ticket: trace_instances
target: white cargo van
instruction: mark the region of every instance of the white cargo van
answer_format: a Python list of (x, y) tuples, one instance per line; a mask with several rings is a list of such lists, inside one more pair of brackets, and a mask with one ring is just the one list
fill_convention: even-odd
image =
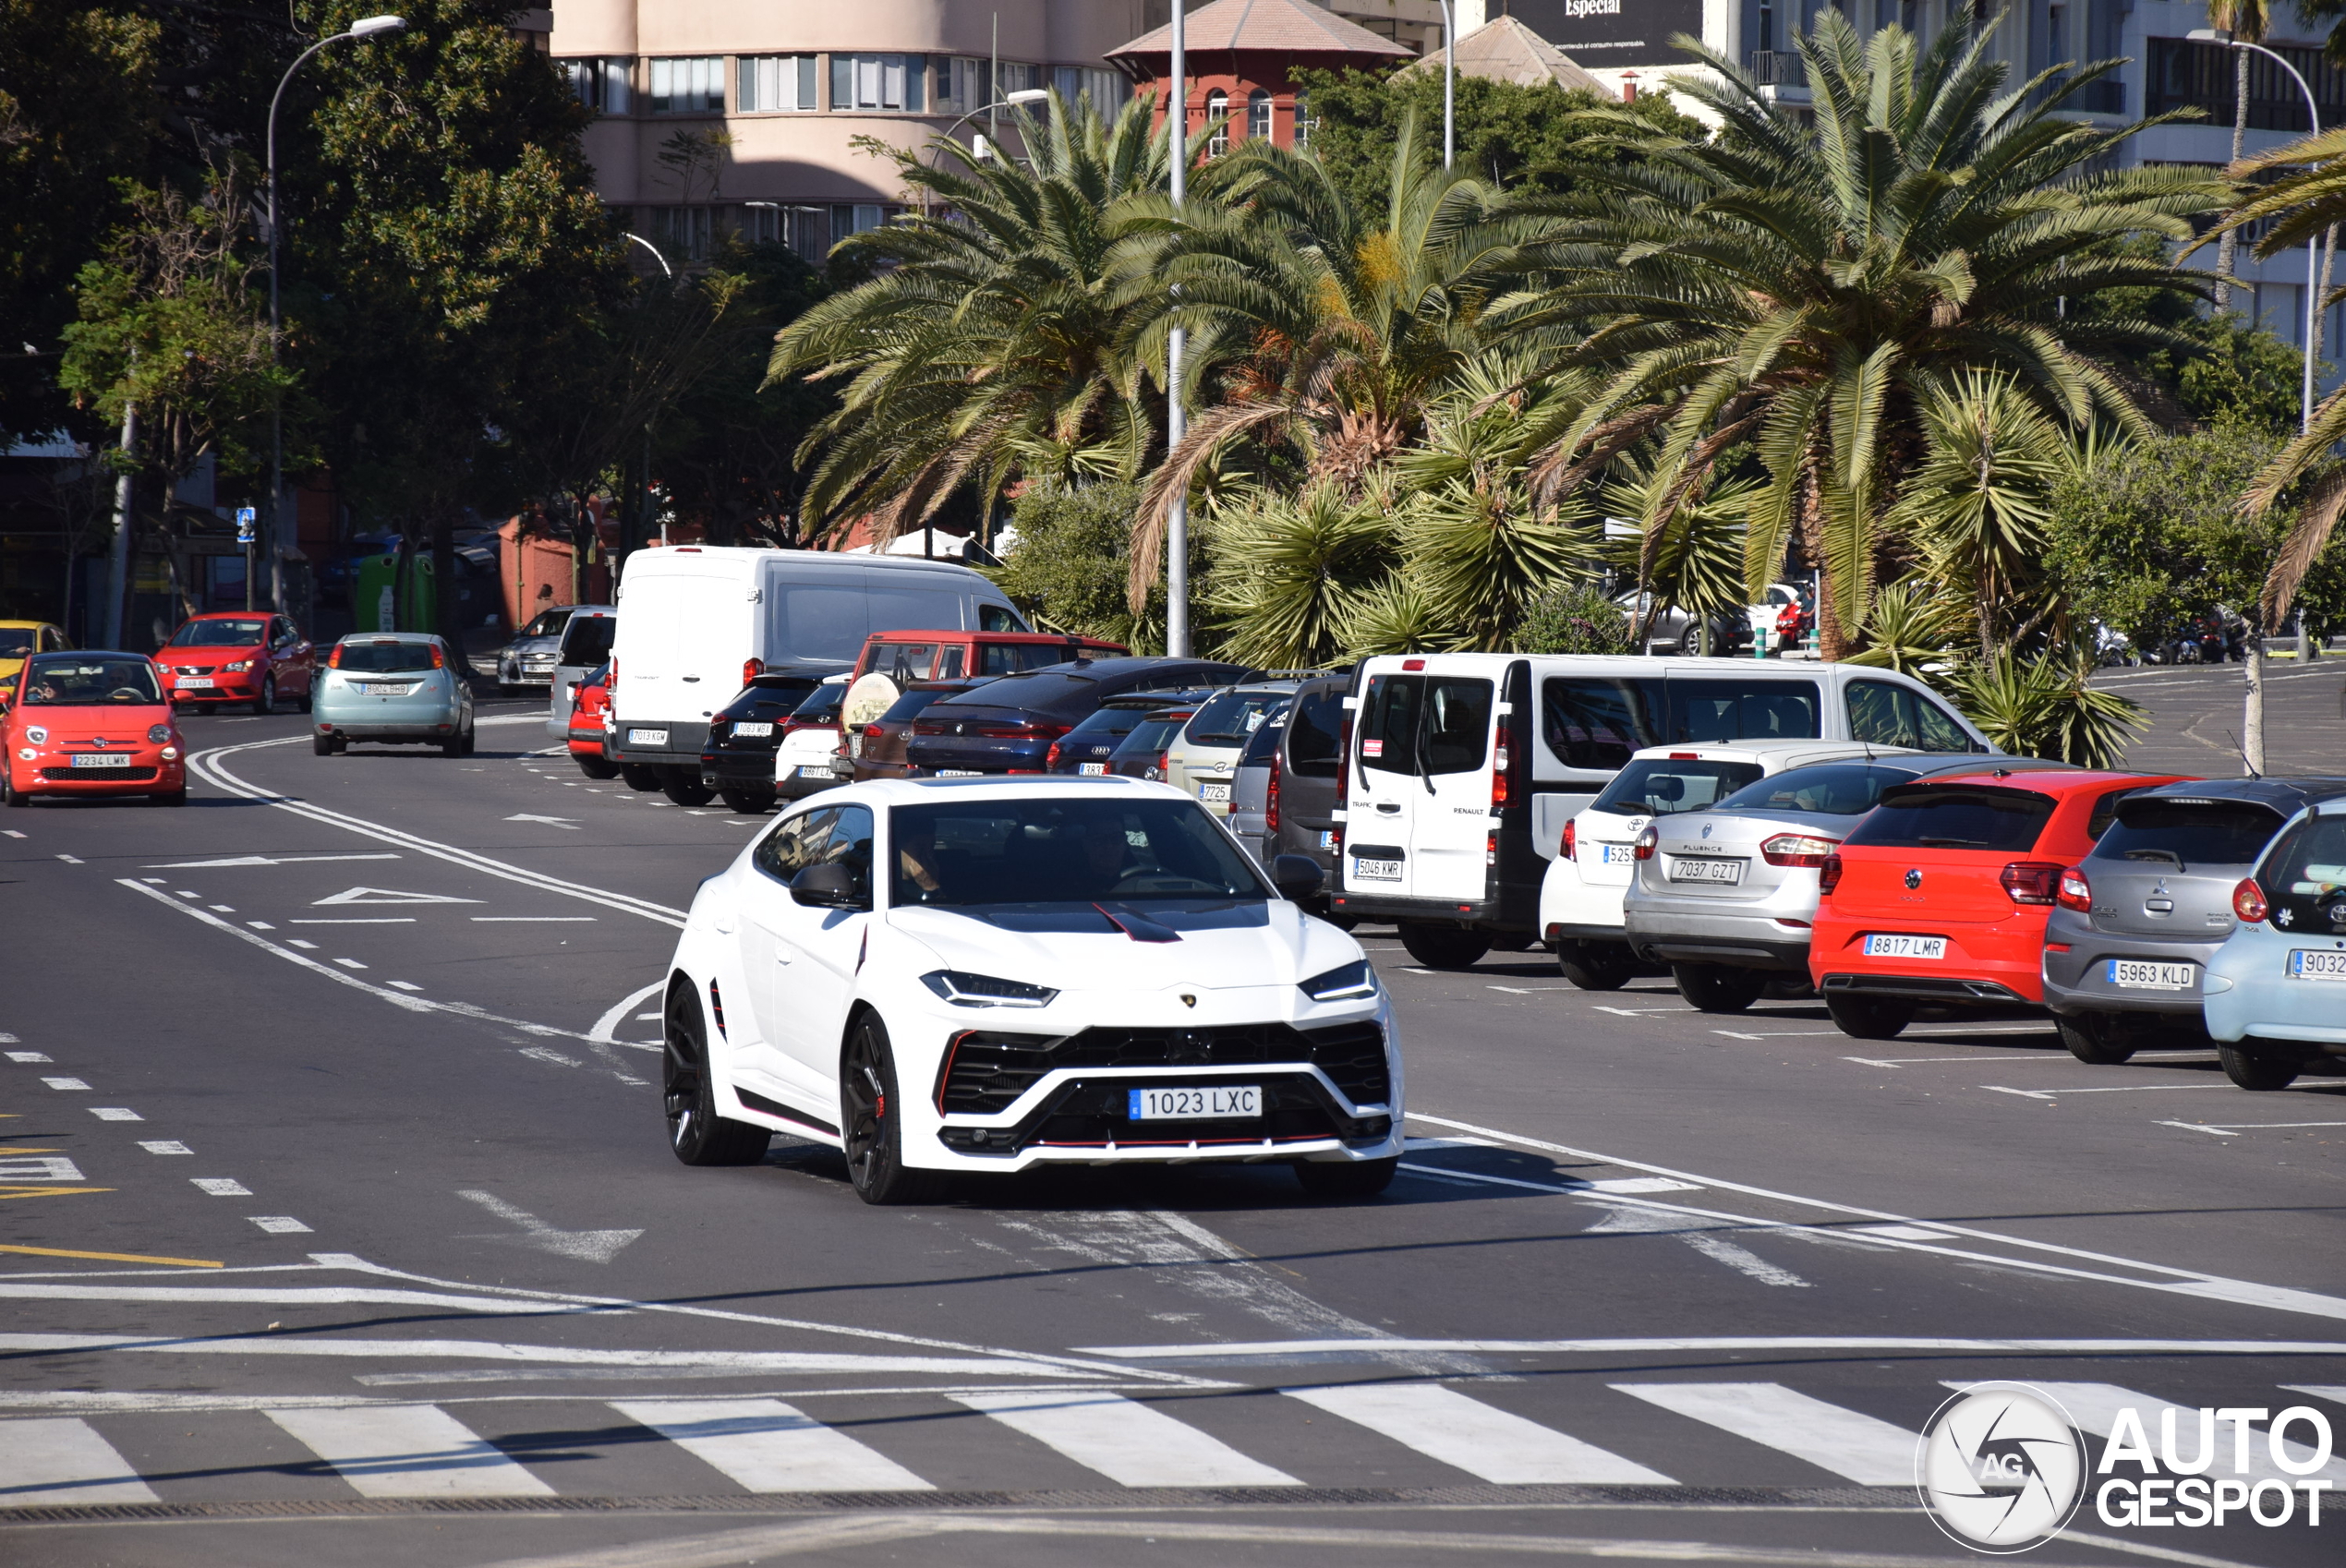
[(903, 629), (1025, 632), (1028, 628), (998, 588), (975, 571), (948, 562), (880, 556), (726, 547), (681, 546), (640, 550), (627, 557), (616, 594), (619, 625), (611, 654), (611, 698), (616, 759), (642, 787), (656, 787), (645, 773), (675, 790), (700, 790), (700, 759), (710, 719), (760, 669), (791, 669), (821, 677), (850, 669), (871, 633)]
[(1448, 654), (1365, 659), (1354, 670), (1338, 793), (1338, 875), (1330, 900), (1334, 914), (1397, 922), (1409, 954), (1429, 967), (1467, 967), (1493, 946), (1522, 947), (1537, 937), (1540, 888), (1566, 822), (1587, 806), (1634, 753), (1649, 746), (1768, 739), (1856, 741), (1928, 752), (1996, 752), (1996, 748), (1918, 681), (1887, 670), (1847, 665), (1713, 658)]

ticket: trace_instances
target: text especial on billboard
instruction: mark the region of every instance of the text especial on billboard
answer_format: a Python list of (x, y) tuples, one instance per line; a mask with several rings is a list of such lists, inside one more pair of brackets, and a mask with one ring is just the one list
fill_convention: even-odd
[(1670, 44), (1673, 36), (1682, 32), (1699, 38), (1703, 34), (1703, 0), (1511, 0), (1506, 10), (1583, 67), (1596, 68), (1684, 64), (1687, 57)]

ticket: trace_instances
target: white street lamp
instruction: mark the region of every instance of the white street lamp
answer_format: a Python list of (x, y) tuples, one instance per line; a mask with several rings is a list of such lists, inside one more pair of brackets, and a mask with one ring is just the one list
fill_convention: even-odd
[[(281, 333), (278, 193), (275, 153), (276, 117), (284, 90), (302, 66), (331, 44), (346, 40), (362, 40), (403, 31), (408, 24), (397, 15), (377, 15), (357, 19), (345, 31), (324, 38), (301, 54), (285, 71), (272, 99), (266, 127), (266, 210), (272, 368), (276, 366)], [(272, 397), (271, 490), (268, 500), (268, 541), (271, 574), (271, 604), (273, 611), (284, 611), (281, 502), (283, 488), (282, 395)]]

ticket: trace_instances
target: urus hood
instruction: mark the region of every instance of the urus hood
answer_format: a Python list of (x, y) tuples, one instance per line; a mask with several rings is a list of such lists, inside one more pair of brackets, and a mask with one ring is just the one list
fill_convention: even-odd
[(1351, 937), (1282, 899), (1219, 904), (1199, 912), (1176, 910), (1156, 914), (1151, 905), (1051, 906), (1048, 914), (1002, 909), (965, 911), (939, 907), (913, 907), (891, 911), (889, 923), (935, 953), (941, 966), (1070, 991), (1156, 991), (1177, 983), (1204, 991), (1288, 986), (1362, 958)]

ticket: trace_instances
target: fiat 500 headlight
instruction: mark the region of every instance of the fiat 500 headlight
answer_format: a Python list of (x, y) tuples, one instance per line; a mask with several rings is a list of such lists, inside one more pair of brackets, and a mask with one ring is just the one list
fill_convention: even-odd
[(49, 737), (47, 730), (41, 726), (29, 726), (24, 732), (26, 741), (35, 745), (45, 744)]
[(171, 740), (172, 732), (168, 725), (158, 723), (151, 727), (147, 733), (149, 742), (161, 744)]
[(1362, 959), (1324, 972), (1299, 983), (1299, 988), (1316, 1001), (1328, 1002), (1366, 998), (1376, 995), (1377, 983), (1373, 972), (1366, 960)]
[(922, 975), (922, 983), (939, 997), (954, 1005), (975, 1007), (1040, 1007), (1047, 1005), (1059, 993), (1055, 989), (964, 971), (942, 970)]

